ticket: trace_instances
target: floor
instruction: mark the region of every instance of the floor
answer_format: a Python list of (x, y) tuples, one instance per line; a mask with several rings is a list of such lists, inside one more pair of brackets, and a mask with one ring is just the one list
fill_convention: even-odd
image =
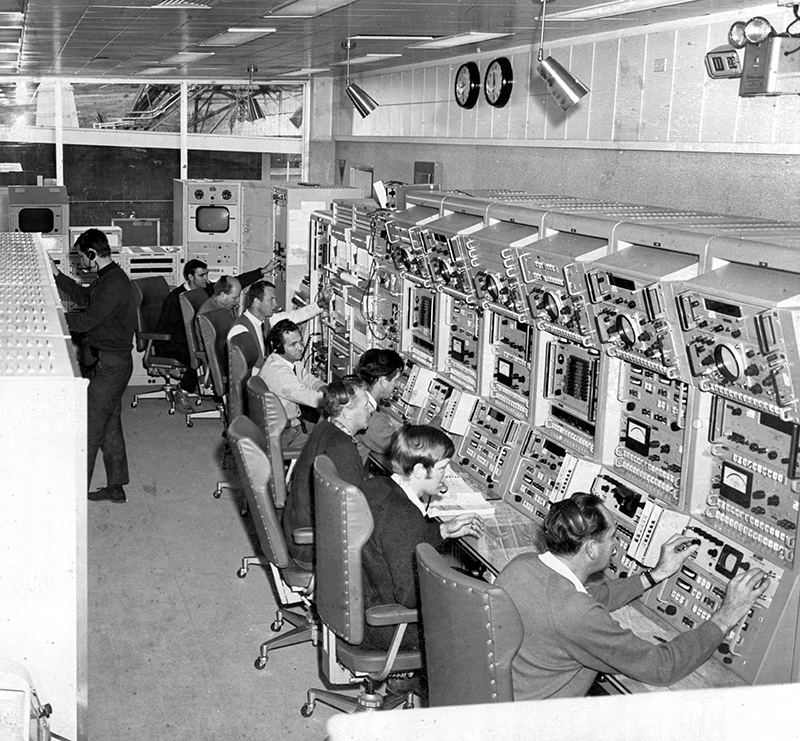
[[(235, 576), (243, 556), (256, 553), (249, 529), (249, 518), (239, 516), (239, 492), (225, 491), (219, 500), (211, 495), (218, 480), (236, 480), (231, 457), (225, 450), (219, 420), (198, 420), (190, 430), (180, 415), (168, 416), (166, 402), (145, 399), (136, 409), (130, 408), (131, 388), (122, 406), (131, 477), (126, 505), (89, 502), (89, 737), (94, 741), (162, 741), (167, 738), (204, 740), (265, 739), (319, 740), (325, 737), (325, 722), (335, 711), (320, 704), (309, 720), (299, 715), (308, 687), (320, 687), (316, 650), (310, 643), (275, 650), (263, 672), (253, 667), (260, 643), (270, 635), (276, 605), (267, 572), (255, 566), (243, 580)], [(104, 483), (103, 467), (99, 461), (92, 489)]]

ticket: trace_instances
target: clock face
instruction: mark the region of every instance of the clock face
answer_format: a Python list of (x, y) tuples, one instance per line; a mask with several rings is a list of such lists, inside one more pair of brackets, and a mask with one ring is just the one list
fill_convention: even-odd
[(456, 74), (454, 84), (454, 93), (455, 99), (458, 105), (466, 109), (470, 109), (474, 107), (478, 98), (480, 86), (480, 75), (478, 67), (474, 62), (469, 62), (460, 66)]
[(495, 107), (502, 107), (508, 102), (513, 85), (513, 74), (510, 61), (505, 57), (499, 57), (491, 62), (487, 68), (484, 80), (484, 94), (486, 99), (489, 104)]

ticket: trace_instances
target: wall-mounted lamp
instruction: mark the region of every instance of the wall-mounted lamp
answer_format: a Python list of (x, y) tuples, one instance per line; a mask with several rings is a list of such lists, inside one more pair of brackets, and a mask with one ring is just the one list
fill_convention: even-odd
[(542, 0), (540, 42), (537, 60), (537, 72), (547, 84), (549, 92), (555, 99), (563, 110), (567, 110), (590, 92), (589, 88), (574, 76), (556, 60), (551, 56), (544, 58), (543, 46), (544, 42), (544, 32), (547, 0)]
[(728, 31), (728, 38), (730, 45), (736, 48), (744, 48), (747, 43), (760, 43), (771, 36), (775, 35), (775, 30), (767, 19), (758, 15), (747, 22), (741, 21), (734, 22)]
[(354, 44), (349, 37), (345, 43), (347, 51), (347, 64), (346, 93), (362, 118), (365, 118), (376, 109), (379, 105), (372, 97), (361, 88), (350, 80), (350, 51)]

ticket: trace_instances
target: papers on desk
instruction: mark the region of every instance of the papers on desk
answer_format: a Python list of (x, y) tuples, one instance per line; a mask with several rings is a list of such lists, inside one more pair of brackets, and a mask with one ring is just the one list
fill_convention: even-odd
[(448, 519), (464, 513), (474, 513), (483, 516), (490, 517), (494, 515), (494, 505), (490, 502), (485, 500), (482, 494), (474, 488), (458, 474), (448, 468), (442, 483), (447, 485), (447, 492), (439, 494), (433, 498), (428, 506), (427, 513), (429, 517), (436, 517), (442, 519)]

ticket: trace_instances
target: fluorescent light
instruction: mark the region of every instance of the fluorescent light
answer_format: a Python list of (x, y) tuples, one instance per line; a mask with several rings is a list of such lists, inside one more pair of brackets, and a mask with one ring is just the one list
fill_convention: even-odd
[(160, 0), (162, 1), (148, 7), (151, 9), (190, 9), (194, 10), (205, 9), (210, 9), (209, 5), (201, 0), (196, 1), (190, 0)]
[(148, 76), (164, 74), (168, 72), (174, 71), (178, 69), (177, 67), (165, 67), (149, 67), (142, 70), (136, 73), (138, 75), (148, 75)]
[(471, 31), (450, 36), (439, 37), (432, 40), (411, 45), (407, 48), (430, 49), (446, 49), (514, 35), (513, 33), (482, 32), (478, 31)]
[(366, 41), (375, 40), (431, 40), (437, 38), (432, 35), (382, 35), (360, 34), (361, 35), (351, 36), (349, 40), (362, 40)]
[[(350, 65), (362, 64), (366, 64), (384, 59), (402, 57), (402, 54), (398, 53), (377, 53), (373, 54), (369, 54), (349, 60)], [(339, 66), (348, 65), (348, 60), (337, 62), (332, 66)]]
[(169, 64), (184, 65), (214, 55), (214, 52), (180, 52), (161, 61), (162, 64)]
[(613, 0), (615, 1), (572, 10), (568, 10), (547, 14), (547, 21), (584, 21), (633, 13), (648, 10), (652, 10), (697, 1), (695, 0)]
[(313, 74), (318, 73), (330, 71), (330, 68), (305, 68), (287, 73), (282, 73), (278, 76), (283, 77), (304, 76)]
[(287, 18), (314, 18), (337, 9), (351, 4), (359, 0), (290, 0), (261, 15), (262, 18), (272, 18), (276, 17)]
[(200, 47), (235, 47), (249, 42), (269, 34), (276, 32), (276, 28), (230, 28), (226, 31), (199, 43)]

